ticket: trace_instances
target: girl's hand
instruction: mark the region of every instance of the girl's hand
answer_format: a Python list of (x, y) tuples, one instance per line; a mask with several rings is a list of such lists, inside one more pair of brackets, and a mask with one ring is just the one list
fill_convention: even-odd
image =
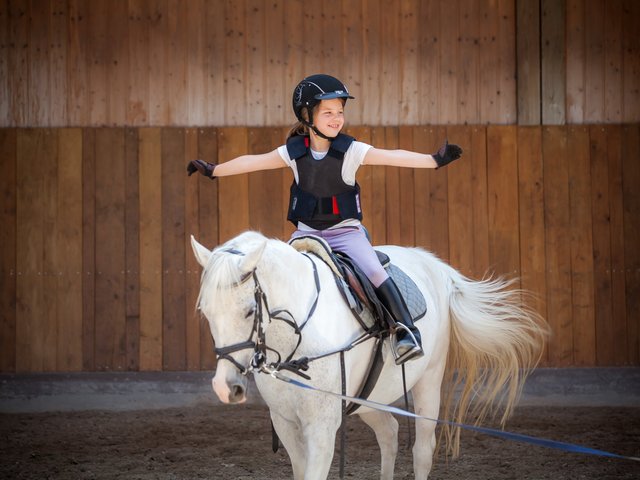
[(462, 152), (462, 148), (457, 145), (453, 144), (449, 144), (448, 141), (445, 141), (444, 145), (440, 148), (438, 152), (431, 155), (437, 163), (437, 168), (440, 168), (457, 159), (461, 156)]
[(215, 179), (214, 171), (216, 164), (209, 163), (199, 159), (190, 161), (187, 167), (188, 176), (190, 176), (197, 171), (201, 174), (211, 179)]

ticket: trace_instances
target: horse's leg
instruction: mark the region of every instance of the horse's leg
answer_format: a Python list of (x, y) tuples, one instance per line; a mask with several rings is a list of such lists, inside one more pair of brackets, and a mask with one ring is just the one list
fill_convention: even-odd
[(276, 413), (271, 412), (271, 418), (275, 429), (280, 439), (290, 458), (293, 470), (294, 480), (301, 480), (305, 478), (306, 460), (303, 445), (301, 431), (299, 427), (296, 423), (286, 419)]
[(394, 470), (398, 447), (398, 422), (390, 413), (378, 411), (372, 411), (360, 414), (360, 418), (374, 431), (380, 448), (381, 456), (381, 480), (389, 480), (393, 479)]
[(336, 433), (338, 426), (340, 416), (338, 414), (338, 418), (323, 418), (307, 424), (303, 427), (305, 444), (306, 459), (305, 480), (325, 480), (328, 476), (334, 454)]
[[(414, 472), (416, 480), (425, 480), (427, 479), (433, 464), (433, 454), (436, 444), (436, 437), (435, 432), (436, 426), (436, 422), (426, 420), (416, 419), (416, 439), (413, 448)], [(440, 393), (442, 373), (433, 373), (429, 372), (425, 374), (411, 390), (414, 402), (414, 409), (416, 414), (434, 419), (438, 417), (440, 405)]]

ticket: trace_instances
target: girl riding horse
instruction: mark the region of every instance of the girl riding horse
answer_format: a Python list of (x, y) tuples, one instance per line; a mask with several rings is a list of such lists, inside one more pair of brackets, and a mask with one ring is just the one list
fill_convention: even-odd
[(360, 188), (355, 178), (360, 165), (380, 165), (417, 168), (440, 168), (459, 158), (462, 152), (460, 147), (446, 142), (434, 155), (408, 151), (379, 149), (341, 133), (345, 122), (344, 110), (347, 99), (353, 99), (345, 85), (334, 77), (322, 73), (304, 78), (293, 91), (293, 110), (299, 122), (291, 130), (285, 145), (267, 153), (254, 155), (243, 155), (223, 163), (215, 164), (200, 160), (193, 160), (188, 165), (188, 174), (199, 173), (213, 179), (220, 177), (290, 166), (294, 174), (289, 204), (288, 219), (296, 225), (297, 229), (292, 236), (314, 235), (323, 238), (331, 248), (350, 256), (372, 283), (381, 302), (400, 327), (396, 330), (395, 359), (397, 365), (424, 355), (419, 331), (414, 325), (411, 315), (395, 283), (380, 263), (361, 223)]

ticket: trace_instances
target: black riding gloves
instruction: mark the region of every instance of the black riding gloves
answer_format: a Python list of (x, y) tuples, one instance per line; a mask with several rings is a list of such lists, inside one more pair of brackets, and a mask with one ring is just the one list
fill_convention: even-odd
[(438, 152), (431, 155), (437, 163), (437, 168), (440, 168), (457, 159), (461, 156), (462, 152), (462, 148), (457, 145), (453, 144), (449, 144), (448, 141), (445, 141), (444, 145), (440, 148)]
[(209, 163), (199, 159), (190, 161), (187, 167), (187, 171), (189, 176), (190, 176), (197, 171), (201, 174), (211, 179), (215, 179), (214, 171), (216, 164)]

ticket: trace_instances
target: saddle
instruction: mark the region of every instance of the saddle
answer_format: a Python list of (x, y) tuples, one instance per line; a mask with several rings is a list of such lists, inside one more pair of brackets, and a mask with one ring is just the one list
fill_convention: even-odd
[[(290, 240), (289, 244), (296, 250), (314, 255), (327, 264), (332, 271), (339, 290), (365, 332), (377, 338), (374, 354), (370, 365), (359, 390), (358, 397), (366, 399), (373, 390), (383, 366), (382, 351), (383, 341), (395, 327), (395, 321), (383, 306), (376, 295), (374, 286), (353, 260), (343, 253), (333, 251), (324, 239), (311, 235), (306, 235)], [(397, 266), (392, 264), (388, 255), (380, 251), (376, 250), (379, 261), (396, 284), (405, 300), (413, 319), (414, 323), (426, 315), (427, 307), (424, 297), (413, 280)], [(359, 405), (352, 403), (347, 409), (346, 414), (354, 413)], [(365, 310), (370, 312), (371, 316), (362, 316)]]

